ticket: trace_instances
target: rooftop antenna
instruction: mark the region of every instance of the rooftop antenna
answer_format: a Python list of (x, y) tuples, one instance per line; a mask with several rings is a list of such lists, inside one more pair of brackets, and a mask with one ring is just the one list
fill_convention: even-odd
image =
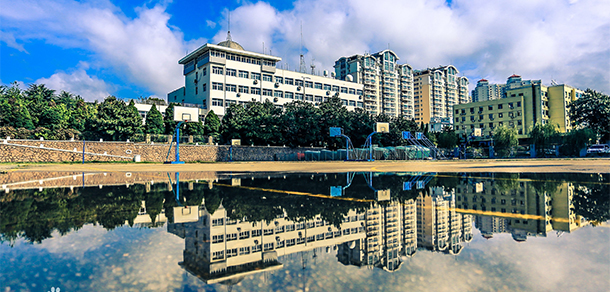
[(315, 66), (314, 62), (315, 60), (312, 56), (311, 66), (310, 64), (311, 70), (311, 74), (314, 75), (315, 75)]
[(300, 63), (299, 72), (304, 73), (306, 73), (306, 65), (304, 60), (303, 49), (302, 38), (303, 40), (302, 27), (302, 20), (301, 22), (301, 26), (300, 43)]
[(229, 10), (228, 19), (228, 26), (227, 41), (231, 42), (232, 40), (230, 33), (230, 12)]

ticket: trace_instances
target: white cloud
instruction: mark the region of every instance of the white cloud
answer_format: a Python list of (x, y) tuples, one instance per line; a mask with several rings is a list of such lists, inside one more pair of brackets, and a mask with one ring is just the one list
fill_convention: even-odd
[(0, 41), (5, 42), (9, 48), (10, 47), (16, 49), (21, 52), (28, 53), (25, 49), (22, 44), (17, 43), (13, 33), (5, 32), (4, 31), (0, 31)]
[[(263, 2), (244, 4), (231, 12), (232, 38), (249, 50), (262, 52), (262, 43), (280, 57), (294, 69), (299, 61), (300, 23), (303, 22), (303, 40), (307, 63), (315, 57), (317, 67), (331, 70), (335, 60), (342, 56), (380, 51), (389, 47), (399, 55), (401, 63), (408, 63), (420, 69), (453, 63), (471, 79), (471, 84), (484, 77), (495, 82), (505, 82), (507, 77), (516, 72), (527, 79), (542, 79), (544, 83), (550, 83), (551, 77), (559, 82), (583, 88), (590, 87), (610, 93), (610, 77), (607, 69), (610, 61), (610, 2), (602, 0), (584, 1), (556, 1), (551, 4), (547, 1), (516, 0), (512, 1), (454, 0), (449, 8), (444, 0), (382, 1), (355, 0), (349, 1), (315, 0), (310, 1), (301, 0), (294, 3), (294, 9), (280, 11)], [(226, 26), (213, 37), (217, 43), (226, 37)], [(225, 19), (218, 19), (216, 23), (226, 23)]]
[(170, 91), (183, 85), (182, 67), (176, 63), (193, 44), (184, 41), (182, 32), (168, 24), (169, 16), (162, 5), (156, 5), (152, 8), (142, 7), (136, 8), (137, 17), (133, 19), (125, 17), (118, 8), (107, 2), (43, 1), (25, 1), (11, 4), (5, 3), (1, 5), (6, 8), (0, 14), (8, 29), (19, 30), (23, 39), (43, 39), (54, 45), (71, 48), (83, 48), (94, 52), (95, 64), (99, 64), (103, 68), (111, 68), (121, 76), (138, 85), (148, 89), (158, 96), (165, 96)]
[(44, 84), (49, 88), (59, 91), (63, 90), (80, 96), (87, 101), (92, 101), (97, 100), (101, 101), (106, 97), (110, 95), (109, 90), (109, 86), (103, 81), (94, 76), (89, 76), (85, 70), (81, 68), (68, 73), (64, 72), (58, 72), (52, 75), (48, 78), (41, 78), (35, 81), (35, 83)]

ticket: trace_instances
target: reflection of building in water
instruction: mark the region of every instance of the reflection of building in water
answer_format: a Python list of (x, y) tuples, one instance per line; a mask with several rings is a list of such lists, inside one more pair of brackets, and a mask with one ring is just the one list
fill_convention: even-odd
[(361, 239), (345, 243), (339, 246), (339, 250), (337, 256), (340, 262), (347, 265), (365, 266), (369, 268), (377, 267), (389, 271), (394, 271), (398, 269), (404, 256), (412, 256), (417, 250), (416, 211), (415, 201), (412, 199), (402, 203), (396, 201), (386, 202), (372, 205), (366, 212), (366, 237)]
[(330, 246), (365, 238), (365, 214), (357, 214), (354, 210), (350, 211), (339, 228), (331, 225), (318, 217), (313, 220), (302, 222), (297, 222), (287, 219), (282, 216), (270, 222), (252, 222), (232, 220), (227, 217), (227, 212), (221, 205), (212, 215), (203, 207), (199, 208), (199, 221), (188, 223), (176, 223), (168, 225), (168, 231), (185, 239), (184, 261), (182, 265), (185, 269), (201, 278), (208, 283), (214, 283), (237, 280), (249, 274), (278, 269), (284, 266), (277, 260), (278, 256)]
[(440, 251), (452, 254), (458, 254), (462, 248), (461, 243), (472, 241), (472, 215), (458, 213), (454, 211), (455, 206), (454, 193), (446, 190), (441, 187), (430, 187), (430, 195), (420, 195), (417, 199), (417, 238), (419, 246), (434, 251)]
[(491, 238), (494, 233), (510, 232), (515, 241), (525, 241), (528, 236), (545, 236), (552, 230), (567, 232), (580, 228), (584, 223), (583, 217), (575, 215), (572, 200), (574, 187), (572, 183), (545, 183), (553, 186), (549, 187), (543, 186), (535, 188), (532, 181), (518, 180), (506, 182), (488, 179), (458, 186), (456, 195), (457, 207), (470, 210), (479, 214), (483, 212), (483, 216), (477, 216), (477, 226), (481, 231), (483, 237)]

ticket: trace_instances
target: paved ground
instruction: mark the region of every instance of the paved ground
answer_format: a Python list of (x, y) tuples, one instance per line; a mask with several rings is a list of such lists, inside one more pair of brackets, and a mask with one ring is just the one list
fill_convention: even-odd
[(153, 172), (157, 171), (168, 172), (183, 172), (200, 171), (223, 172), (335, 172), (362, 171), (389, 172), (502, 172), (553, 173), (566, 172), (589, 173), (610, 173), (610, 158), (584, 158), (580, 159), (526, 159), (504, 160), (453, 160), (431, 161), (386, 161), (364, 162), (344, 162), (340, 161), (324, 162), (243, 162), (221, 163), (191, 163), (179, 165), (144, 163), (98, 163), (76, 164), (0, 164), (0, 171), (79, 171), (89, 172), (93, 171), (116, 172)]

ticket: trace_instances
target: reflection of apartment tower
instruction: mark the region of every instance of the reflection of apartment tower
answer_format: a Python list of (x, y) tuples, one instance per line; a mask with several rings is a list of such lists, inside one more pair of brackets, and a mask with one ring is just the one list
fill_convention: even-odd
[(458, 254), (462, 248), (461, 243), (472, 241), (472, 215), (459, 213), (455, 211), (455, 202), (453, 192), (449, 192), (440, 187), (431, 187), (429, 196), (420, 195), (417, 199), (417, 232), (418, 246), (434, 251), (441, 251), (452, 254)]
[(168, 231), (179, 236), (184, 235), (185, 241), (184, 260), (181, 264), (186, 270), (199, 277), (207, 283), (215, 283), (227, 281), (236, 281), (249, 274), (278, 269), (284, 266), (277, 260), (279, 256), (340, 244), (344, 242), (358, 240), (365, 237), (364, 214), (358, 214), (354, 211), (350, 211), (339, 229), (318, 218), (305, 222), (294, 222), (281, 216), (270, 222), (252, 222), (232, 220), (227, 217), (227, 211), (221, 206), (211, 215), (203, 206), (199, 211), (199, 221), (191, 223), (168, 224)]
[(415, 199), (410, 199), (402, 204), (402, 240), (404, 252), (403, 253), (404, 255), (409, 257), (413, 256), (416, 252), (418, 246), (417, 243), (417, 207)]
[(525, 241), (528, 236), (546, 236), (549, 231), (556, 230), (569, 232), (583, 226), (583, 219), (574, 214), (572, 202), (573, 185), (569, 183), (562, 183), (550, 193), (544, 190), (536, 190), (530, 181), (522, 180), (517, 180), (500, 184), (493, 180), (489, 179), (461, 185), (457, 187), (457, 202), (459, 207), (476, 211), (490, 212), (489, 216), (478, 216), (477, 225), (484, 237), (491, 238), (493, 233), (510, 232), (516, 241)]
[(508, 224), (507, 219), (498, 217), (488, 216), (475, 216), (475, 225), (477, 229), (481, 232), (482, 237), (489, 239), (493, 238), (493, 233), (503, 233), (508, 232)]
[(490, 84), (488, 80), (482, 79), (477, 82), (477, 86), (472, 91), (472, 102), (486, 101), (489, 100), (499, 99), (503, 97), (505, 85), (503, 84)]
[(469, 82), (467, 78), (457, 76), (458, 70), (451, 65), (419, 71), (414, 71), (414, 87), (415, 121), (428, 124), (431, 118), (453, 118), (453, 106), (457, 104), (462, 104), (471, 102), (468, 93), (468, 86)]
[(403, 203), (396, 201), (379, 204), (375, 204), (368, 209), (366, 213), (366, 238), (363, 239), (345, 243), (339, 246), (338, 259), (342, 264), (373, 268), (377, 267), (390, 272), (398, 270), (404, 256), (411, 256), (416, 252), (417, 246), (416, 215), (416, 207), (415, 200), (411, 199)]
[(385, 50), (374, 54), (356, 55), (348, 57), (342, 57), (335, 62), (335, 71), (337, 79), (348, 80), (353, 79), (354, 82), (364, 84), (364, 95), (362, 96), (367, 112), (374, 114), (385, 114), (391, 116), (396, 116), (403, 115), (409, 118), (414, 118), (413, 89), (412, 91), (413, 80), (413, 71), (411, 66), (407, 64), (401, 65), (397, 63), (398, 57), (392, 50)]

